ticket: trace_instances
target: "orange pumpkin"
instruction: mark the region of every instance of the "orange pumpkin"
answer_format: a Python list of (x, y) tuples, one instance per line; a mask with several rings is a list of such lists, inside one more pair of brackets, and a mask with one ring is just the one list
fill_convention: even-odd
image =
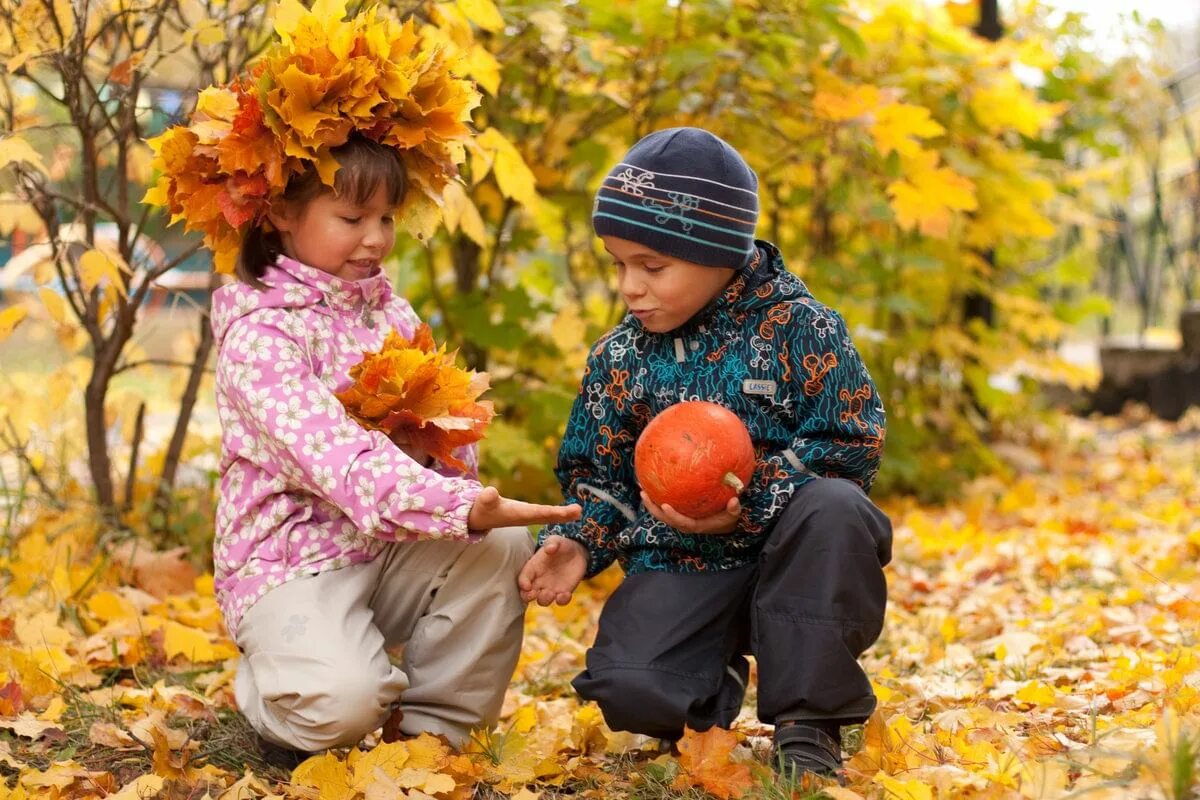
[(658, 505), (668, 504), (678, 512), (692, 518), (707, 517), (724, 509), (729, 500), (739, 494), (751, 477), (755, 464), (753, 444), (746, 427), (736, 415), (719, 404), (702, 401), (685, 401), (669, 407), (653, 418), (638, 438), (634, 454), (635, 473), (643, 490)]

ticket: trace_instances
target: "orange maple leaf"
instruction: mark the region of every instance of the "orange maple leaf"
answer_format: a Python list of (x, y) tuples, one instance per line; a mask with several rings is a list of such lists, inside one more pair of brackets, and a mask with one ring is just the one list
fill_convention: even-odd
[(353, 385), (336, 395), (352, 418), (367, 429), (384, 431), (395, 443), (420, 447), (445, 464), (466, 471), (467, 465), (452, 454), (455, 449), (481, 440), (494, 413), (492, 402), (476, 399), (489, 387), (488, 375), (465, 370), (455, 365), (455, 353), (446, 354), (445, 347), (436, 347), (429, 325), (419, 325), (411, 340), (392, 332), (379, 351), (365, 353), (362, 361), (350, 370)]
[(730, 757), (738, 742), (737, 734), (730, 730), (714, 727), (702, 733), (686, 728), (683, 738), (678, 743), (680, 754), (679, 761), (682, 771), (676, 781), (698, 787), (723, 800), (733, 800), (742, 796), (755, 784), (748, 765), (733, 762)]

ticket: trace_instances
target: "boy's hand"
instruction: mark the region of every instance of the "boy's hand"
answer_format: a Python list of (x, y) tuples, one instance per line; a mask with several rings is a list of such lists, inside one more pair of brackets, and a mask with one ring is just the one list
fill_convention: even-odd
[(641, 497), (643, 505), (654, 517), (676, 529), (689, 534), (705, 534), (720, 535), (732, 533), (743, 510), (737, 497), (731, 498), (723, 510), (710, 516), (697, 519), (684, 516), (668, 504), (660, 506), (653, 502), (643, 490)]
[(485, 487), (478, 496), (468, 516), (468, 528), (475, 531), (482, 531), (500, 527), (569, 522), (579, 519), (581, 514), (581, 507), (577, 504), (561, 506), (529, 503), (502, 497), (494, 487)]
[(522, 599), (526, 602), (536, 600), (541, 607), (556, 603), (566, 605), (586, 572), (588, 561), (588, 554), (584, 547), (577, 542), (557, 535), (548, 536), (544, 545), (531, 556), (518, 575), (518, 585)]

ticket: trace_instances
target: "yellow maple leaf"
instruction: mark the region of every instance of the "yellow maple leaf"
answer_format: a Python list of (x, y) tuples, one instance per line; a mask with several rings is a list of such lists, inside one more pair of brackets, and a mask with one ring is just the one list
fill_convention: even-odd
[(0, 193), (0, 235), (11, 236), (14, 231), (22, 231), (33, 235), (35, 240), (43, 238), (44, 224), (32, 205), (23, 201), (16, 195), (12, 193)]
[(948, 0), (943, 5), (953, 23), (968, 28), (976, 26), (979, 21), (979, 3), (975, 0)]
[(129, 600), (112, 591), (100, 591), (87, 600), (87, 608), (94, 616), (104, 622), (109, 622), (114, 620), (136, 618), (137, 610)]
[(887, 189), (898, 224), (905, 229), (917, 228), (926, 235), (944, 238), (948, 235), (954, 211), (973, 210), (978, 207), (974, 182), (946, 167), (937, 166), (937, 153), (922, 151), (912, 158), (905, 159), (905, 177), (890, 184)]
[(394, 781), (411, 758), (406, 743), (402, 742), (381, 743), (365, 753), (357, 749), (352, 751), (347, 758), (346, 765), (350, 771), (351, 785), (358, 791), (364, 791), (381, 773)]
[(1026, 136), (1035, 137), (1066, 108), (1061, 104), (1046, 103), (1038, 100), (1035, 91), (1023, 86), (1012, 73), (1002, 73), (993, 77), (991, 84), (974, 87), (968, 104), (975, 117), (985, 129), (992, 133), (998, 133), (1007, 130), (1014, 130)]
[(111, 286), (124, 295), (125, 291), (122, 273), (128, 274), (132, 271), (121, 259), (119, 255), (93, 248), (85, 252), (78, 260), (78, 270), (81, 287), (86, 294), (99, 286)]
[(19, 305), (13, 305), (0, 311), (0, 342), (8, 338), (16, 327), (27, 315), (27, 309)]
[(446, 184), (443, 196), (443, 216), (447, 229), (452, 233), (460, 228), (472, 240), (482, 246), (488, 244), (485, 226), (477, 208), (460, 183), (453, 181)]
[(408, 748), (410, 759), (406, 766), (415, 769), (423, 769), (431, 771), (440, 771), (447, 763), (451, 756), (451, 751), (440, 739), (427, 733), (422, 733), (416, 738), (406, 742)]
[(479, 150), (491, 157), (491, 166), (501, 191), (504, 196), (515, 200), (525, 206), (533, 206), (537, 203), (536, 179), (518, 150), (504, 135), (494, 128), (489, 128), (475, 139)]
[(37, 739), (44, 735), (47, 731), (59, 727), (55, 722), (39, 719), (31, 713), (25, 712), (13, 718), (0, 719), (0, 728), (11, 730), (16, 736), (32, 739)]
[(181, 656), (192, 662), (203, 663), (223, 660), (237, 655), (237, 648), (226, 639), (215, 637), (208, 632), (191, 627), (154, 615), (148, 615), (142, 618), (142, 625), (148, 630), (164, 630), (163, 649), (169, 659)]
[(53, 764), (44, 771), (33, 769), (22, 772), (18, 779), (19, 786), (29, 789), (49, 789), (64, 790), (71, 786), (78, 781), (91, 781), (96, 774), (73, 760), (67, 760)]
[(456, 0), (456, 4), (462, 11), (465, 16), (481, 28), (488, 31), (495, 32), (501, 30), (504, 25), (504, 21), (493, 0)]
[(888, 797), (897, 800), (932, 800), (933, 796), (931, 786), (919, 780), (900, 781), (885, 774), (880, 773), (875, 776), (874, 781), (885, 789)]
[(355, 796), (356, 792), (352, 785), (350, 772), (347, 764), (329, 751), (321, 755), (311, 757), (296, 767), (292, 774), (291, 782), (299, 786), (307, 786), (319, 789), (322, 800), (349, 800)]
[(895, 150), (904, 156), (915, 156), (920, 150), (920, 144), (915, 140), (937, 136), (945, 132), (944, 127), (932, 119), (928, 108), (904, 103), (893, 103), (877, 109), (869, 129), (881, 154), (886, 155)]
[(1040, 681), (1033, 680), (1026, 683), (1014, 694), (1014, 699), (1020, 702), (1040, 706), (1051, 706), (1055, 703), (1057, 695), (1053, 688)]
[(32, 648), (36, 648), (52, 645), (60, 646), (69, 644), (72, 639), (71, 634), (58, 624), (59, 613), (56, 609), (36, 613), (17, 621), (15, 625), (15, 632), (18, 639), (24, 644)]

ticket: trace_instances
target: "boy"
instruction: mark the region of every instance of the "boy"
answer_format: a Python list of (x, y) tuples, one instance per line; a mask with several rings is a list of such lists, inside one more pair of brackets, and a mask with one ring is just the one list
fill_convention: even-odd
[[(557, 471), (566, 496), (584, 505), (581, 522), (547, 525), (518, 580), (524, 599), (565, 604), (578, 584), (618, 559), (628, 576), (606, 603), (585, 669), (572, 684), (583, 698), (597, 701), (610, 727), (668, 739), (680, 738), (685, 725), (698, 730), (730, 726), (743, 704), (750, 652), (759, 663), (758, 714), (774, 728), (774, 764), (782, 771), (835, 777), (841, 769), (840, 726), (865, 721), (876, 705), (871, 686), (856, 659), (880, 635), (887, 598), (882, 567), (890, 560), (891, 523), (865, 495), (877, 471), (884, 435), (884, 410), (840, 316), (815, 300), (800, 280), (787, 271), (776, 246), (753, 238), (758, 212), (757, 177), (734, 148), (700, 128), (674, 128), (645, 136), (609, 174), (597, 194), (592, 224), (617, 266), (619, 288), (630, 312), (591, 352), (559, 455)], [(695, 399), (719, 402), (743, 419), (755, 443), (758, 465), (742, 496), (711, 517), (693, 520), (653, 503), (638, 487), (632, 463), (635, 442), (650, 418), (673, 403)]]

